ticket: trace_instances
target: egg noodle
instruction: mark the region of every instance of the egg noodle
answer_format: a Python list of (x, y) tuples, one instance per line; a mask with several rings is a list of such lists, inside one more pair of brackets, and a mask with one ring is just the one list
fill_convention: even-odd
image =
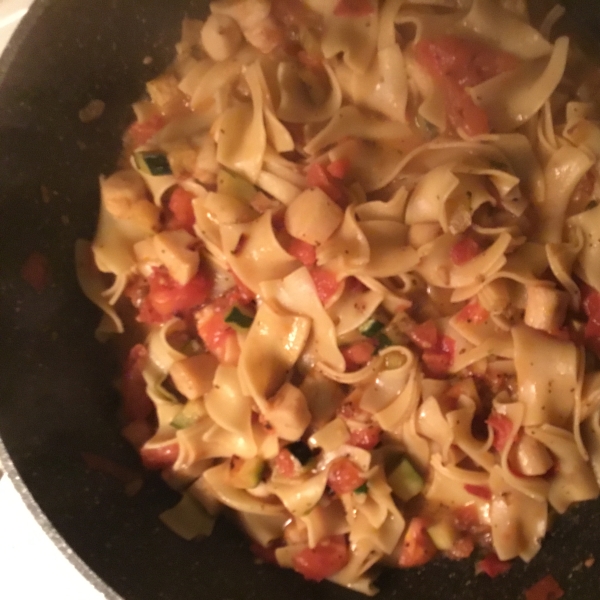
[(599, 75), (565, 37), (554, 34), (563, 11), (555, 7), (533, 27), (525, 0), (217, 0), (205, 22), (186, 18), (173, 66), (147, 85), (147, 97), (134, 105), (136, 121), (125, 134), (121, 170), (100, 180), (101, 208), (95, 240), (77, 242), (77, 266), (83, 291), (105, 312), (97, 336), (123, 332), (127, 313), (144, 326), (144, 341), (132, 348), (122, 379), (124, 434), (139, 450), (144, 463), (182, 492), (182, 502), (161, 518), (188, 539), (209, 532), (219, 508), (236, 514), (259, 556), (316, 580), (324, 579), (372, 595), (379, 564), (414, 567), (442, 554), (457, 560), (478, 552), (484, 572), (503, 571), (514, 557), (530, 561), (540, 549), (552, 514), (599, 495), (600, 443), (600, 187), (598, 183), (600, 148)]

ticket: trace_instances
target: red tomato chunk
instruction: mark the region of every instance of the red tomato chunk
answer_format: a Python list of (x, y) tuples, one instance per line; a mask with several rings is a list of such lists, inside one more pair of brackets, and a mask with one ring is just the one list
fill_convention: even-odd
[(464, 486), (465, 491), (466, 491), (472, 495), (479, 497), (486, 500), (491, 500), (492, 494), (490, 488), (486, 486), (466, 484)]
[(274, 461), (274, 468), (282, 477), (293, 477), (299, 471), (299, 464), (288, 449), (284, 448), (279, 451), (279, 452)]
[(160, 269), (155, 269), (148, 279), (149, 291), (142, 304), (139, 317), (142, 322), (148, 323), (165, 321), (177, 313), (188, 311), (201, 306), (206, 300), (212, 287), (212, 282), (207, 275), (202, 272), (197, 273), (192, 280), (185, 285), (181, 285), (172, 279), (169, 274)]
[(415, 53), (418, 61), (434, 76), (444, 76), (449, 78), (461, 87), (472, 87), (500, 74), (515, 69), (519, 64), (519, 60), (513, 55), (475, 40), (469, 40), (451, 35), (446, 35), (433, 39), (422, 39), (415, 46)]
[(26, 282), (38, 293), (42, 293), (50, 282), (50, 272), (48, 259), (41, 253), (34, 251), (29, 256), (22, 266), (21, 271), (21, 278)]
[(492, 428), (494, 437), (493, 442), (493, 446), (498, 452), (502, 452), (512, 432), (513, 427), (513, 423), (507, 416), (493, 412), (485, 422)]
[(366, 480), (359, 468), (349, 458), (343, 457), (334, 460), (330, 466), (328, 475), (327, 484), (335, 493), (339, 495), (352, 492), (364, 484)]
[(126, 135), (132, 140), (135, 148), (143, 145), (144, 144), (159, 131), (163, 128), (166, 122), (164, 117), (161, 115), (156, 115), (144, 121), (133, 123), (129, 128)]
[(334, 9), (334, 15), (345, 17), (363, 17), (374, 13), (375, 8), (371, 0), (340, 0)]
[(322, 303), (326, 304), (335, 293), (337, 292), (340, 285), (336, 277), (335, 273), (323, 267), (314, 267), (309, 271), (316, 289), (317, 294)]
[(475, 574), (484, 573), (491, 578), (494, 578), (508, 571), (511, 567), (513, 563), (506, 561), (501, 561), (495, 553), (490, 553), (481, 560), (477, 562), (475, 568), (477, 573)]
[(307, 579), (316, 581), (320, 581), (333, 575), (342, 569), (348, 562), (350, 558), (350, 554), (345, 537), (340, 535), (336, 535), (322, 540), (313, 548), (305, 548), (293, 557), (293, 566), (295, 571), (301, 574)]
[(304, 266), (311, 267), (316, 263), (316, 250), (315, 246), (296, 238), (292, 238), (287, 247), (287, 252), (299, 260)]
[(346, 371), (354, 371), (367, 364), (371, 359), (375, 351), (376, 345), (374, 341), (370, 339), (365, 339), (341, 348), (340, 350), (345, 361), (346, 365)]
[(490, 313), (479, 304), (477, 300), (473, 300), (462, 308), (456, 316), (457, 320), (475, 324), (479, 324), (483, 323), (489, 319)]
[(399, 558), (399, 566), (404, 568), (420, 566), (426, 564), (437, 554), (437, 550), (426, 530), (427, 524), (425, 520), (419, 517), (415, 517), (410, 522), (406, 530)]
[(382, 431), (380, 425), (373, 424), (366, 427), (353, 430), (350, 433), (350, 437), (349, 444), (355, 446), (368, 450), (372, 449), (378, 445)]
[(176, 187), (171, 194), (168, 205), (169, 210), (172, 216), (167, 223), (167, 228), (172, 230), (183, 229), (192, 234), (194, 233), (193, 227), (195, 223), (195, 217), (192, 204), (193, 194), (180, 187)]
[(531, 587), (525, 591), (526, 600), (557, 600), (563, 596), (564, 596), (564, 592), (555, 578), (551, 575), (547, 575)]
[(454, 265), (460, 266), (470, 261), (481, 253), (481, 248), (475, 240), (469, 237), (464, 237), (453, 245), (450, 251), (450, 258)]

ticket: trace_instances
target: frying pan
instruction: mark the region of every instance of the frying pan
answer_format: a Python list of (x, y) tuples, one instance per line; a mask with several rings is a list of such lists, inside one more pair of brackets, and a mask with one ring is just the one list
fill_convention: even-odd
[[(85, 576), (110, 599), (145, 600), (164, 599), (193, 600), (309, 599), (350, 600), (357, 595), (328, 583), (313, 584), (288, 571), (255, 564), (242, 535), (228, 521), (220, 521), (212, 537), (192, 544), (181, 540), (161, 525), (156, 516), (178, 499), (158, 478), (149, 477), (139, 495), (127, 498), (120, 484), (104, 475), (86, 470), (80, 452), (93, 452), (132, 467), (139, 467), (135, 454), (119, 436), (116, 415), (118, 399), (111, 382), (118, 369), (112, 351), (93, 340), (99, 312), (82, 296), (74, 276), (73, 249), (76, 238), (93, 236), (98, 210), (97, 176), (113, 170), (120, 148), (120, 133), (133, 118), (128, 105), (142, 93), (144, 81), (158, 74), (170, 61), (183, 15), (202, 16), (207, 2), (183, 0), (38, 0), (22, 23), (0, 63), (0, 438), (0, 460), (45, 531)], [(421, 569), (385, 572), (380, 579), (381, 600), (405, 597), (421, 600), (472, 600), (490, 597), (509, 600), (520, 598), (523, 590), (549, 572), (553, 574), (567, 592), (565, 598), (596, 599), (600, 596), (600, 502), (591, 502), (575, 507), (557, 521), (538, 556), (528, 565), (517, 562), (508, 575), (494, 580), (473, 575), (473, 562), (441, 559)], [(20, 277), (20, 267), (33, 250), (49, 259), (53, 283), (37, 294)], [(574, 22), (597, 36), (600, 31), (600, 4), (588, 1), (579, 2)], [(107, 108), (99, 120), (84, 125), (77, 112), (93, 99), (103, 99)], [(598, 558), (590, 569), (580, 566), (591, 554)]]

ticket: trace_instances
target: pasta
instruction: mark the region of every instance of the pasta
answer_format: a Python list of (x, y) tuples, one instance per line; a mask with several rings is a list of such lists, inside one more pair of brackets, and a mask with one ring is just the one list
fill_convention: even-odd
[(147, 83), (147, 97), (134, 105), (136, 120), (124, 135), (122, 170), (100, 179), (101, 207), (95, 239), (77, 245), (77, 269), (83, 291), (105, 313), (97, 334), (103, 338), (142, 323), (143, 337), (131, 350), (121, 378), (123, 431), (148, 468), (162, 470), (165, 480), (182, 492), (183, 500), (161, 518), (187, 539), (209, 533), (218, 511), (233, 515), (259, 548), (259, 556), (315, 580), (326, 579), (368, 595), (376, 593), (377, 564), (417, 567), (440, 555), (461, 560), (481, 548), (485, 556), (477, 568), (491, 575), (514, 559), (531, 560), (540, 549), (553, 514), (600, 495), (600, 113), (597, 74), (566, 36), (551, 35), (561, 10), (551, 10), (543, 23), (531, 23), (525, 2), (487, 0), (213, 0), (206, 22), (186, 18), (174, 63), (166, 73)]

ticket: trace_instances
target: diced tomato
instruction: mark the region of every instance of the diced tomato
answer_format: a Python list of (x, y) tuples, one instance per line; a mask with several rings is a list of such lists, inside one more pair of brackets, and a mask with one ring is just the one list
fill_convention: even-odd
[(582, 284), (581, 289), (583, 310), (588, 317), (597, 321), (600, 321), (600, 292), (591, 287), (586, 284)]
[(465, 236), (453, 245), (450, 251), (450, 258), (453, 263), (458, 266), (465, 264), (481, 253), (481, 248), (475, 240), (467, 236)]
[(459, 560), (467, 558), (473, 553), (475, 547), (475, 543), (471, 537), (467, 535), (463, 535), (458, 538), (447, 553), (448, 556), (453, 559)]
[(297, 474), (300, 465), (287, 448), (282, 448), (279, 452), (274, 461), (274, 468), (282, 477), (292, 477)]
[(340, 284), (337, 280), (335, 273), (323, 267), (316, 266), (310, 269), (310, 274), (316, 289), (317, 294), (322, 303), (325, 305), (336, 292), (338, 291)]
[(193, 234), (194, 230), (195, 218), (192, 202), (194, 195), (181, 187), (177, 186), (173, 191), (169, 199), (168, 208), (172, 215), (167, 224), (167, 228), (172, 230), (183, 229)]
[(434, 377), (442, 377), (447, 374), (452, 364), (453, 360), (452, 356), (448, 353), (436, 351), (424, 351), (421, 358), (426, 368), (427, 375)]
[(415, 44), (414, 50), (416, 59), (438, 82), (443, 87), (448, 121), (456, 129), (462, 128), (467, 134), (473, 136), (490, 132), (488, 117), (484, 110), (476, 104), (464, 87), (471, 87), (499, 74), (516, 68), (520, 62), (512, 55), (493, 48), (484, 43), (448, 35), (433, 39), (424, 39)]
[(415, 326), (409, 332), (409, 336), (416, 345), (423, 350), (427, 350), (436, 349), (440, 341), (440, 335), (436, 325), (431, 319)]
[(213, 304), (206, 307), (196, 313), (196, 326), (198, 334), (203, 341), (207, 349), (223, 364), (235, 365), (239, 356), (239, 346), (235, 330), (228, 324), (224, 321), (230, 309), (229, 308)]
[(316, 250), (315, 246), (296, 238), (292, 238), (288, 244), (286, 249), (288, 253), (298, 259), (303, 264), (308, 267), (313, 266), (316, 262)]
[(479, 324), (486, 322), (489, 318), (490, 314), (486, 309), (482, 307), (476, 299), (473, 299), (467, 304), (457, 313), (456, 317), (458, 321), (462, 321), (470, 323)]
[(382, 431), (380, 426), (376, 424), (373, 424), (366, 427), (352, 430), (350, 432), (349, 444), (355, 446), (368, 450), (375, 448), (379, 443)]
[(373, 3), (369, 0), (339, 0), (334, 9), (334, 15), (344, 17), (363, 17), (374, 13), (375, 9)]
[(316, 187), (322, 190), (333, 201), (345, 207), (347, 199), (345, 190), (340, 180), (333, 177), (321, 163), (312, 163), (308, 168), (306, 172), (308, 186), (313, 188)]
[(485, 43), (474, 40), (470, 40), (451, 35), (444, 35), (434, 39), (422, 39), (415, 45), (414, 52), (419, 63), (428, 70), (431, 75), (440, 77), (445, 76), (462, 87), (472, 87), (502, 73), (515, 69), (519, 64), (518, 58), (511, 54), (492, 47)]
[(600, 357), (600, 292), (591, 287), (586, 284), (582, 284), (581, 288), (582, 298), (582, 307), (588, 319), (584, 329), (584, 335), (586, 346)]
[(42, 293), (50, 282), (51, 278), (48, 259), (41, 253), (34, 251), (28, 257), (21, 268), (21, 278), (26, 282), (38, 293)]
[(491, 490), (488, 486), (480, 485), (465, 484), (464, 489), (469, 493), (480, 498), (487, 500), (491, 500), (492, 496)]
[(446, 112), (448, 121), (455, 131), (461, 129), (468, 135), (472, 137), (486, 134), (490, 132), (490, 128), (488, 116), (484, 109), (477, 105), (467, 91), (446, 77), (446, 82), (443, 86)]
[(172, 466), (177, 460), (179, 453), (179, 444), (176, 442), (170, 443), (155, 447), (142, 447), (139, 452), (144, 467), (150, 470), (161, 470)]
[(493, 446), (498, 452), (502, 452), (512, 432), (513, 426), (513, 422), (507, 416), (494, 412), (493, 411), (485, 422), (493, 429)]
[(293, 567), (295, 571), (301, 574), (307, 579), (316, 581), (320, 581), (333, 575), (342, 569), (348, 563), (350, 556), (348, 545), (344, 536), (340, 535), (336, 535), (323, 539), (313, 548), (305, 548), (293, 557)]
[(453, 512), (456, 525), (460, 531), (470, 532), (480, 527), (481, 523), (477, 507), (473, 504), (467, 504), (456, 508), (455, 508)]
[(142, 122), (136, 122), (131, 125), (127, 131), (126, 136), (131, 139), (135, 148), (143, 145), (144, 144), (159, 131), (163, 128), (166, 122), (164, 117), (161, 115), (155, 115)]
[(420, 566), (425, 564), (431, 560), (436, 554), (437, 550), (426, 530), (427, 524), (423, 518), (415, 517), (410, 522), (405, 533), (399, 558), (399, 566), (404, 568)]
[(145, 320), (158, 317), (159, 322), (167, 320), (177, 313), (188, 311), (201, 306), (206, 300), (212, 287), (212, 281), (205, 272), (199, 271), (187, 284), (182, 285), (173, 280), (165, 270), (155, 269), (148, 279), (149, 291), (142, 304), (146, 305), (137, 318), (143, 322), (156, 322), (156, 320)]
[(564, 596), (564, 592), (555, 578), (549, 574), (525, 591), (526, 600), (557, 600)]
[(345, 360), (346, 366), (346, 371), (355, 371), (370, 361), (376, 349), (376, 342), (371, 339), (365, 339), (343, 347), (340, 350)]
[(366, 479), (358, 467), (353, 461), (346, 457), (341, 457), (333, 461), (330, 466), (327, 481), (328, 486), (337, 494), (340, 495), (352, 492), (365, 483)]
[(501, 561), (495, 553), (490, 553), (476, 563), (475, 568), (476, 574), (484, 573), (491, 578), (494, 578), (508, 571), (511, 567), (512, 563), (508, 561)]
[(153, 415), (155, 410), (154, 404), (147, 394), (146, 389), (146, 383), (142, 375), (142, 372), (148, 360), (148, 352), (145, 346), (141, 344), (136, 344), (131, 348), (123, 369), (121, 380), (121, 391), (123, 402), (123, 415), (126, 422), (144, 421)]
[(349, 171), (351, 165), (349, 159), (343, 158), (332, 161), (326, 168), (327, 172), (333, 177), (337, 179), (341, 180), (345, 179)]
[(265, 546), (257, 542), (253, 542), (250, 546), (250, 550), (257, 559), (263, 563), (277, 565), (278, 563), (276, 557), (275, 551), (277, 546), (273, 545)]

